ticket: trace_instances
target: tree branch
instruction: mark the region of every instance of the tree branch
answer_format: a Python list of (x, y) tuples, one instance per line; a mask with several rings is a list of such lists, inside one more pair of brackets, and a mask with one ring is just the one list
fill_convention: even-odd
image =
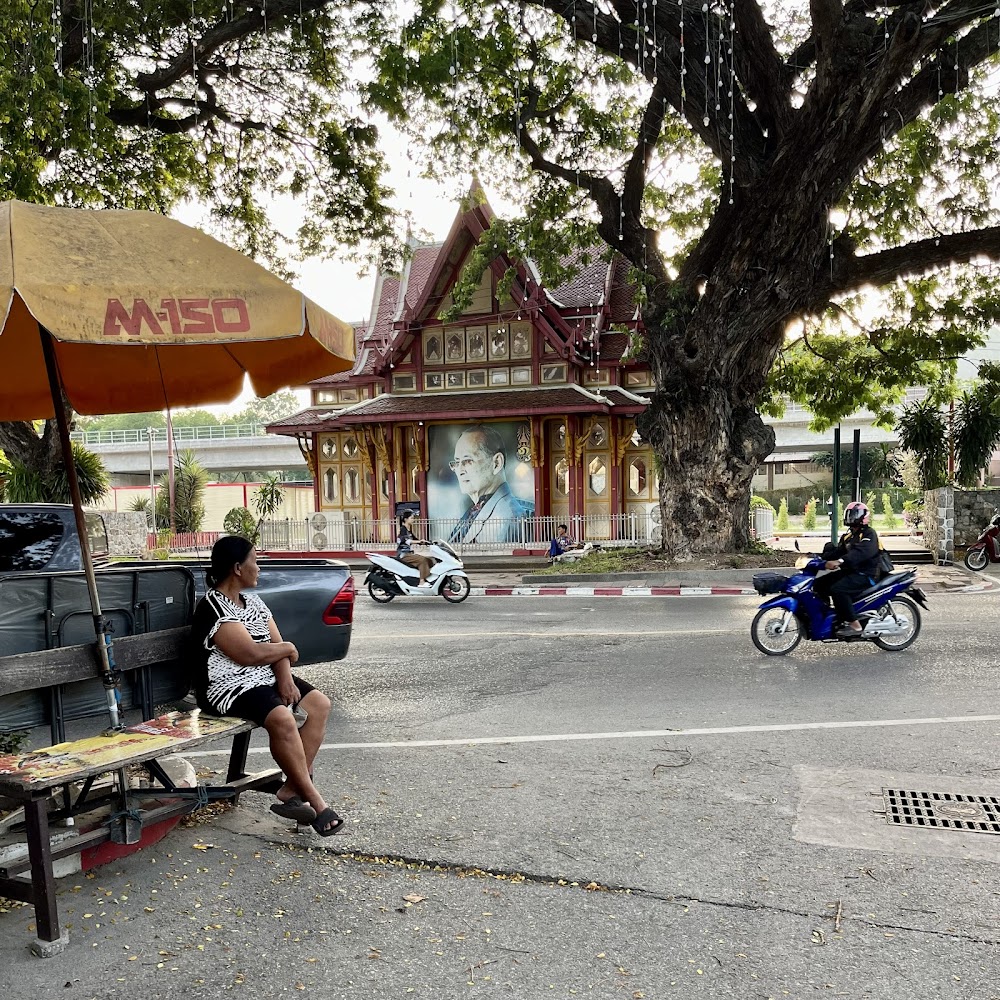
[(834, 81), (834, 62), (838, 47), (837, 42), (843, 19), (842, 0), (810, 0), (809, 5), (813, 28), (812, 36), (815, 44), (816, 60), (816, 84), (824, 93)]
[(1000, 226), (925, 239), (877, 253), (854, 257), (844, 266), (835, 266), (833, 276), (826, 283), (824, 294), (831, 295), (856, 291), (866, 285), (883, 286), (901, 277), (918, 276), (937, 268), (952, 264), (965, 264), (982, 255), (1000, 261)]
[[(659, 3), (647, 16), (655, 19), (656, 49), (650, 52), (642, 26), (635, 28), (637, 13), (636, 0), (611, 0), (613, 14), (590, 0), (524, 0), (532, 6), (547, 10), (567, 22), (575, 15), (578, 38), (589, 40), (602, 53), (622, 60), (650, 81), (662, 82), (667, 103), (686, 120), (692, 130), (724, 164), (732, 164), (736, 183), (748, 185), (761, 174), (768, 149), (761, 125), (747, 107), (741, 89), (736, 86), (730, 99), (728, 87), (719, 88), (718, 99), (707, 75), (704, 55), (724, 39), (723, 18), (703, 11), (700, 0), (683, 0), (684, 33), (683, 86), (678, 4)], [(734, 141), (739, 153), (733, 163), (732, 150)]]
[(790, 99), (791, 76), (774, 46), (771, 27), (767, 24), (757, 0), (734, 0), (733, 15), (737, 31), (734, 46), (737, 74), (746, 92), (757, 104), (764, 118), (769, 132), (773, 129), (779, 134), (785, 131), (792, 115)]
[(259, 7), (238, 18), (220, 21), (204, 33), (194, 46), (188, 46), (167, 65), (152, 72), (140, 74), (135, 78), (136, 86), (147, 93), (155, 93), (178, 82), (181, 78), (192, 73), (195, 63), (200, 64), (225, 44), (242, 39), (262, 31), (266, 25), (270, 25), (282, 18), (303, 13), (311, 13), (329, 6), (330, 0), (253, 0)]

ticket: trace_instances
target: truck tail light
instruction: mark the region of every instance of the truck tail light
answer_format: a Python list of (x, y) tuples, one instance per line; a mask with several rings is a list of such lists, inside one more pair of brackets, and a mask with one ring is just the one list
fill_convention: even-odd
[(323, 614), (322, 619), (325, 625), (347, 625), (352, 623), (355, 598), (355, 587), (353, 577), (350, 575)]

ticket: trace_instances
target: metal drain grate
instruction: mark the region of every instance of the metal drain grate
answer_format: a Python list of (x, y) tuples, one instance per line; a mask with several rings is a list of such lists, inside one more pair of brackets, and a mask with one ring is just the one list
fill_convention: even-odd
[(1000, 799), (990, 796), (883, 788), (887, 822), (891, 824), (907, 827), (993, 834), (1000, 834)]

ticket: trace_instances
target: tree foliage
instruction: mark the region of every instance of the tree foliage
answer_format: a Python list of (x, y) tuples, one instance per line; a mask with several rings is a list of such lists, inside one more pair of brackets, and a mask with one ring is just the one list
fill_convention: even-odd
[[(9, 0), (0, 16), (0, 99), (7, 112), (0, 115), (0, 198), (95, 207), (142, 208), (165, 212), (189, 197), (205, 203), (229, 241), (282, 270), (290, 251), (326, 252), (338, 243), (388, 242), (393, 228), (380, 175), (384, 165), (376, 127), (361, 114), (353, 70), (392, 23), (394, 5), (380, 0), (335, 3), (328, 0), (130, 0), (93, 4), (69, 0)], [(291, 246), (274, 228), (268, 202), (275, 196), (295, 196), (308, 210), (308, 223)]]
[(867, 0), (812, 0), (807, 7), (768, 0), (414, 0), (412, 6), (344, 0), (151, 1), (93, 5), (57, 0), (55, 22), (32, 0), (16, 0), (0, 18), (2, 99), (0, 189), (30, 200), (168, 208), (186, 194), (206, 201), (241, 246), (270, 261), (283, 249), (264, 212), (261, 192), (291, 193), (305, 201), (311, 217), (299, 239), (307, 252), (329, 239), (385, 241), (390, 232), (374, 120), (384, 114), (406, 131), (415, 162), (448, 182), (475, 170), (523, 207), (521, 214), (489, 229), (455, 296), (460, 305), (496, 252), (535, 259), (548, 283), (566, 275), (566, 259), (620, 251), (634, 266), (655, 390), (640, 430), (656, 451), (666, 545), (676, 555), (745, 543), (749, 480), (774, 443), (757, 412), (779, 412), (786, 397), (807, 404), (823, 426), (865, 405), (887, 424), (906, 387), (920, 384), (946, 399), (956, 357), (980, 340), (984, 326), (1000, 318), (997, 283), (988, 263), (1000, 254), (996, 73), (1000, 20), (994, 5), (966, 0), (884, 3)]

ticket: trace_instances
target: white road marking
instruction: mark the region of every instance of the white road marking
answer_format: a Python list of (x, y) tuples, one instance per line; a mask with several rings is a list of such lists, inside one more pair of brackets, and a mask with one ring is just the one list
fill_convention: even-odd
[(730, 629), (687, 629), (644, 631), (623, 631), (619, 630), (599, 631), (495, 631), (415, 633), (408, 632), (397, 634), (352, 634), (352, 644), (361, 639), (371, 639), (396, 642), (400, 639), (429, 638), (452, 639), (486, 637), (490, 636), (505, 637), (531, 637), (554, 638), (579, 637), (620, 637), (722, 634), (743, 633), (748, 631), (745, 627)]
[[(1000, 722), (1000, 715), (932, 717), (927, 718), (798, 723), (700, 728), (509, 736), (450, 739), (322, 744), (319, 750), (426, 748), (564, 742), (622, 739), (684, 738), (702, 736), (897, 727)], [(184, 757), (201, 757), (228, 754), (231, 750), (225, 749), (185, 753)], [(269, 753), (268, 747), (250, 748), (249, 753)]]

